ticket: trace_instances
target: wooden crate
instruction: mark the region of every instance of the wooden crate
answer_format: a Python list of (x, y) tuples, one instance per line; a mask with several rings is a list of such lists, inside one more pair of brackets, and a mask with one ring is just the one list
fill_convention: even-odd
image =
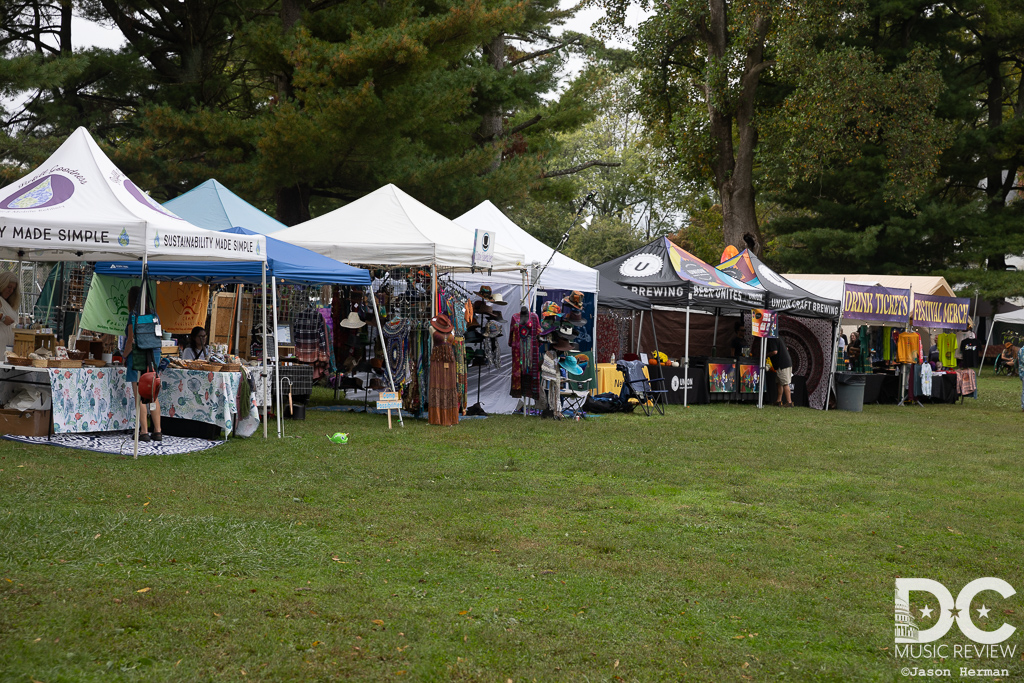
[(239, 344), (237, 349), (233, 348), (235, 318), (236, 314), (235, 307), (236, 296), (234, 292), (218, 292), (214, 298), (210, 322), (209, 344), (228, 344), (233, 353), (245, 357), (249, 355), (254, 309), (253, 295), (246, 291), (242, 297), (242, 321), (239, 330)]
[(34, 351), (41, 346), (50, 350), (55, 353), (57, 344), (55, 334), (45, 334), (32, 330), (15, 330), (15, 335), (14, 352), (20, 356), (26, 356)]

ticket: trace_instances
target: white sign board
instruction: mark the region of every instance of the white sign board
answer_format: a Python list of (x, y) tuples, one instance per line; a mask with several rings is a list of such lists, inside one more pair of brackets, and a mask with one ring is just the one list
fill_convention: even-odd
[(494, 252), (496, 241), (496, 232), (488, 230), (475, 229), (475, 235), (474, 248), (472, 258), (472, 266), (475, 268), (483, 268), (487, 269), (493, 267)]

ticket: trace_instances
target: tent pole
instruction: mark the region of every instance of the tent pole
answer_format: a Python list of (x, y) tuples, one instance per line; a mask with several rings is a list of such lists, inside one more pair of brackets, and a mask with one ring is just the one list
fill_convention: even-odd
[[(136, 401), (136, 422), (134, 435), (133, 458), (137, 460), (138, 456), (138, 447), (140, 432), (140, 426), (143, 418), (141, 396), (137, 388), (138, 383), (136, 383), (135, 399)], [(148, 260), (147, 258), (148, 254), (144, 251), (142, 259), (142, 278), (140, 290), (140, 314), (145, 314), (146, 296), (146, 272)], [(129, 311), (129, 318), (133, 312)], [(133, 353), (134, 351), (134, 339), (133, 337)], [(146, 409), (148, 414), (148, 403)]]
[[(267, 303), (266, 299), (267, 283), (267, 264), (265, 260), (262, 265), (262, 328), (264, 335), (261, 345), (263, 359), (262, 368), (263, 380), (261, 383), (264, 392), (262, 404), (263, 410), (262, 418), (264, 439), (268, 439), (268, 429), (267, 387), (267, 357), (268, 353), (266, 336), (267, 320)], [(236, 347), (237, 345), (237, 332), (236, 334)]]
[[(283, 434), (281, 387), (281, 365), (280, 348), (278, 334), (278, 304), (276, 292), (276, 276), (272, 276), (271, 281), (271, 291), (273, 311), (273, 321), (274, 325), (273, 334), (273, 339), (275, 348), (274, 359), (274, 369), (273, 378), (276, 388), (276, 413), (278, 438), (282, 438)], [(263, 344), (266, 345), (267, 330), (264, 327), (264, 335)], [(267, 384), (268, 378), (264, 377), (264, 385)], [(266, 404), (266, 387), (265, 385), (264, 394)]]
[(766, 337), (758, 337), (760, 349), (759, 370), (758, 395), (758, 408), (763, 410), (763, 403), (764, 387), (766, 376), (766, 348), (767, 346)]
[(712, 348), (712, 356), (717, 356), (717, 334), (719, 322), (720, 308), (715, 308), (715, 313), (714, 326)]
[[(384, 355), (385, 364), (392, 393), (397, 391), (395, 384), (388, 351), (386, 341), (383, 334), (382, 326), (379, 315), (379, 310), (372, 287), (372, 282), (368, 287), (370, 298), (374, 312), (377, 329), (379, 334)], [(404, 427), (404, 423), (401, 409), (399, 409), (398, 414), (400, 426)]]
[[(838, 340), (842, 333), (841, 327), (843, 318), (843, 313), (845, 305), (845, 278), (843, 278), (839, 313), (839, 317), (836, 324), (836, 332), (834, 342), (834, 354), (838, 356)], [(834, 383), (836, 369), (829, 373), (829, 383), (827, 393), (825, 399), (825, 410), (827, 411)]]
[(592, 322), (592, 344), (591, 355), (592, 363), (596, 364), (598, 344), (597, 335), (597, 326), (598, 310), (599, 292), (595, 290), (594, 297), (594, 318)]
[(986, 354), (989, 347), (995, 322), (994, 319), (995, 313), (993, 313), (993, 320), (989, 321), (988, 330), (984, 350), (980, 362), (977, 375), (979, 378), (981, 375), (981, 371), (983, 367)]
[[(231, 340), (230, 350), (229, 352), (239, 355), (239, 347), (240, 331), (242, 316), (242, 295), (244, 291), (244, 285), (239, 283), (236, 287), (235, 303), (236, 305), (236, 313), (234, 323), (234, 333)], [(264, 278), (265, 281), (265, 273)]]
[(658, 375), (662, 382), (662, 388), (664, 388), (664, 371), (657, 354), (660, 353), (659, 345), (657, 340), (656, 329), (654, 314), (654, 308), (652, 305), (650, 320), (651, 320), (652, 332), (655, 349), (655, 358), (657, 361), (657, 366), (659, 371)]
[[(689, 352), (690, 330), (690, 298), (692, 298), (692, 291), (688, 296), (688, 304), (686, 310), (686, 326), (684, 356), (684, 408), (688, 407), (689, 371)], [(654, 309), (652, 305), (652, 320)]]
[(643, 321), (644, 311), (641, 310), (639, 323), (637, 328), (636, 345), (636, 354), (639, 355), (641, 343), (640, 339), (642, 335), (642, 325)]

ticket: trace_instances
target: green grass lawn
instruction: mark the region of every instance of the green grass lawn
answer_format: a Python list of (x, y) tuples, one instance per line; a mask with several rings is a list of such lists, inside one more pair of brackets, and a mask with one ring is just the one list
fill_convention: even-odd
[[(1000, 577), (1023, 593), (1004, 600), (991, 592), (978, 597), (993, 610), (978, 626), (993, 630), (1005, 621), (1020, 629), (1004, 645), (1017, 646), (1012, 659), (945, 662), (957, 680), (960, 666), (1006, 668), (1012, 681), (1024, 675), (1024, 481), (1020, 451), (1024, 425), (1018, 379), (986, 377), (980, 384), (981, 398), (959, 405), (871, 406), (854, 413), (723, 405), (669, 408), (667, 416), (604, 416), (578, 423), (496, 416), (444, 429), (413, 420), (388, 432), (385, 417), (309, 410), (306, 422), (287, 423), (289, 438), (236, 440), (199, 454), (139, 459), (0, 441), (0, 681), (364, 680), (369, 681), (821, 681), (902, 680), (901, 667), (937, 665), (894, 657), (894, 578), (931, 577), (955, 594), (975, 577)], [(324, 434), (348, 431), (349, 445), (330, 444)], [(942, 642), (969, 643), (955, 625)]]

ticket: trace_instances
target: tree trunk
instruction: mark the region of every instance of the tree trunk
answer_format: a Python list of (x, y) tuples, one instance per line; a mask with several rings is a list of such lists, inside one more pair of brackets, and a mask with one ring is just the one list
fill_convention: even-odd
[[(1001, 127), (1003, 120), (1003, 108), (1004, 88), (1002, 68), (999, 51), (991, 44), (987, 49), (983, 49), (983, 62), (988, 82), (986, 101), (988, 119), (987, 128), (990, 137)], [(998, 143), (992, 143), (986, 155), (996, 164), (987, 168), (986, 185), (985, 189), (987, 197), (986, 216), (994, 217), (1001, 213), (1005, 206), (1006, 194), (1003, 190), (1004, 180), (1003, 176), (1004, 170), (995, 160), (1000, 158)], [(1006, 271), (1006, 256), (1005, 249), (988, 254), (987, 270), (998, 271)]]
[(71, 55), (72, 51), (72, 0), (62, 0), (60, 6), (60, 21), (59, 48), (62, 55), (67, 56)]
[[(763, 250), (763, 241), (758, 224), (753, 183), (753, 167), (758, 136), (754, 121), (755, 96), (760, 74), (768, 65), (763, 59), (765, 39), (771, 24), (770, 18), (762, 16), (755, 23), (756, 39), (745, 55), (745, 68), (740, 84), (740, 90), (731, 112), (715, 104), (722, 97), (721, 84), (707, 82), (706, 89), (710, 127), (716, 150), (713, 171), (723, 211), (723, 240), (740, 250), (747, 249), (760, 257)], [(708, 47), (709, 62), (726, 60), (731, 51), (725, 0), (712, 0), (709, 4), (709, 23), (704, 34)]]
[[(503, 130), (503, 113), (499, 105), (495, 107), (483, 115), (478, 132), (479, 137), (483, 143), (492, 145), (494, 157), (487, 170), (488, 173), (492, 173), (500, 167), (502, 155), (502, 147), (501, 138)], [(499, 71), (504, 67), (505, 59), (505, 34), (499, 34), (488, 44), (483, 46), (483, 51), (493, 69)]]

